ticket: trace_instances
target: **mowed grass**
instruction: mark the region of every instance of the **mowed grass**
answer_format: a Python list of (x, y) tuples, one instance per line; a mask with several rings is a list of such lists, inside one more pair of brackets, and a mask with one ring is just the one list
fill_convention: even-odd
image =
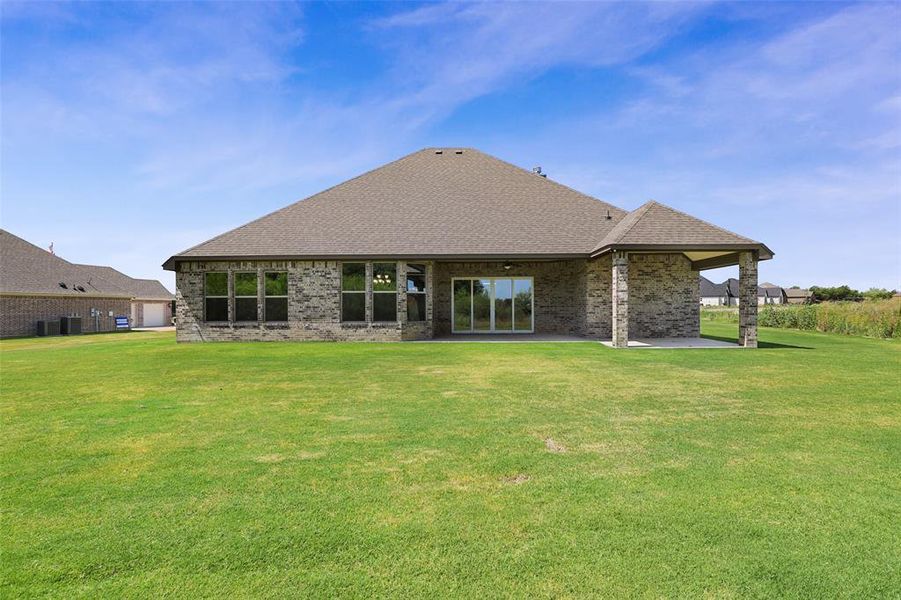
[[(2, 394), (2, 597), (338, 597), (584, 597), (898, 597), (901, 579), (901, 343), (812, 333), (763, 329), (761, 350), (615, 350), (593, 343), (499, 344), (359, 344), (303, 343), (176, 345), (172, 334), (146, 333), (0, 342)], [(706, 333), (734, 337), (735, 325), (705, 324)]]

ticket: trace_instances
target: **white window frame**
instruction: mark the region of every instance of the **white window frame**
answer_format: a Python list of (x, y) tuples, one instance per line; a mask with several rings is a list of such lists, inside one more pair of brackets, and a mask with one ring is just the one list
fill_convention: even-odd
[[(426, 299), (426, 305), (428, 304), (427, 295), (429, 291), (428, 272), (429, 265), (423, 263), (405, 263), (405, 277), (404, 286), (406, 295), (409, 299), (409, 295), (420, 296)], [(412, 292), (407, 289), (407, 267), (411, 264), (423, 266), (423, 273), (422, 273), (425, 283), (425, 288), (422, 292), (416, 291)], [(407, 306), (404, 307), (407, 321), (413, 323), (422, 323), (428, 320), (425, 315), (421, 321), (409, 321), (409, 317), (408, 298), (407, 300)]]
[[(235, 271), (233, 275), (234, 279), (233, 287), (234, 305), (234, 311), (232, 317), (234, 323), (251, 323), (260, 321), (260, 308), (259, 304), (260, 284), (259, 272), (255, 271), (250, 271), (243, 270), (239, 271)], [(252, 320), (238, 320), (237, 315), (238, 299), (247, 299), (252, 297), (256, 303), (256, 318)], [(245, 295), (237, 296), (237, 279), (239, 275), (254, 275), (256, 282), (256, 294), (253, 296)]]
[[(346, 261), (340, 263), (340, 285), (339, 322), (344, 323), (367, 323), (366, 309), (367, 283), (369, 270), (365, 261)], [(345, 320), (343, 312), (343, 300), (344, 294), (362, 294), (364, 299), (364, 314), (362, 320)], [(344, 276), (343, 271), (345, 265), (363, 265), (364, 271), (364, 290), (344, 290), (343, 285)]]
[[(534, 333), (535, 319), (535, 294), (534, 277), (530, 276), (473, 276), (471, 277), (453, 277), (451, 281), (451, 333), (456, 334), (495, 334), (500, 333), (513, 335)], [(475, 330), (473, 326), (474, 318), (472, 296), (472, 282), (476, 280), (489, 280), (490, 318), (491, 327), (487, 330)], [(511, 307), (514, 328), (510, 329), (496, 330), (495, 325), (495, 280), (511, 280), (511, 294), (512, 298)], [(529, 280), (532, 289), (531, 302), (531, 321), (529, 330), (515, 329), (515, 313), (516, 305), (515, 280)], [(454, 321), (455, 309), (454, 287), (456, 281), (470, 281), (470, 330), (456, 330)]]
[[(229, 288), (231, 278), (229, 271), (206, 271), (203, 275), (203, 280), (204, 302), (203, 306), (204, 312), (204, 323), (227, 323), (230, 305)], [(224, 296), (218, 295), (208, 295), (206, 291), (207, 290), (206, 277), (213, 274), (224, 274), (226, 277), (226, 293)], [(223, 297), (226, 301), (226, 320), (209, 320), (207, 313), (207, 299), (222, 299)]]
[[(372, 323), (398, 323), (397, 298), (399, 281), (398, 276), (398, 262), (386, 261), (372, 261), (372, 266), (371, 273), (372, 281), (370, 287), (372, 291)], [(394, 291), (384, 290), (375, 290), (375, 264), (383, 265), (394, 264)], [(375, 314), (375, 298), (377, 294), (394, 294), (395, 298), (394, 307), (394, 319), (390, 320), (377, 320)]]
[[(262, 285), (263, 303), (262, 307), (263, 317), (263, 322), (274, 323), (280, 323), (287, 322), (289, 315), (288, 309), (290, 304), (288, 291), (289, 287), (288, 280), (288, 270), (271, 270), (263, 272)], [(271, 299), (280, 299), (282, 298), (286, 299), (286, 321), (270, 321), (266, 312), (266, 300)], [(266, 276), (269, 274), (282, 274), (283, 272), (286, 276), (286, 294), (282, 295), (269, 295), (266, 291)]]

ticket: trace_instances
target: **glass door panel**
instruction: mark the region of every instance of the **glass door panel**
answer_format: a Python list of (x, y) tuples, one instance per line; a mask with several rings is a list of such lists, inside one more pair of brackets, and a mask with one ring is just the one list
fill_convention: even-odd
[(494, 327), (495, 331), (502, 332), (511, 331), (513, 328), (513, 283), (511, 279), (496, 279), (494, 282), (495, 289), (494, 298), (494, 314), (495, 312)]
[(455, 280), (453, 286), (453, 303), (454, 307), (453, 314), (453, 322), (452, 326), (454, 332), (469, 332), (472, 328), (472, 323), (471, 319), (472, 313), (472, 280)]
[(491, 279), (472, 280), (472, 319), (474, 331), (490, 331), (492, 322), (491, 283)]
[(532, 280), (528, 279), (516, 279), (513, 283), (514, 290), (513, 319), (514, 331), (531, 331), (533, 328), (533, 301)]

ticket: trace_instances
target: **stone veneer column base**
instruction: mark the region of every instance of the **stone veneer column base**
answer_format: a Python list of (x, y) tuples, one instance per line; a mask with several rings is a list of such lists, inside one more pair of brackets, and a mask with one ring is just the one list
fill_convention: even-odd
[(628, 254), (624, 252), (614, 252), (612, 260), (612, 343), (615, 348), (628, 348), (629, 321), (628, 306)]
[(758, 344), (757, 339), (757, 316), (758, 308), (757, 301), (758, 279), (758, 264), (756, 252), (740, 252), (739, 259), (739, 338), (738, 343), (742, 346), (750, 348), (756, 348)]

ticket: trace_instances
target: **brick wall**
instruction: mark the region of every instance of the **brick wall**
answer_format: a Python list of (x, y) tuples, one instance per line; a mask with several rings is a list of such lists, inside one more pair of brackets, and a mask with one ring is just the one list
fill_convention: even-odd
[[(367, 323), (341, 323), (341, 263), (337, 261), (234, 261), (230, 262), (195, 262), (179, 263), (176, 275), (176, 328), (178, 341), (266, 341), (289, 340), (370, 341), (393, 341), (429, 338), (432, 334), (430, 323), (406, 323), (405, 263), (398, 262), (397, 294), (398, 321), (389, 323), (371, 323), (372, 306), (371, 295), (367, 292), (366, 307)], [(279, 323), (255, 322), (232, 322), (210, 323), (204, 321), (204, 272), (229, 272), (230, 292), (234, 273), (256, 271), (261, 278), (264, 272), (283, 271), (288, 273), (288, 321)], [(427, 285), (430, 285), (433, 267), (424, 261), (410, 261), (427, 265)], [(263, 284), (258, 286), (258, 306), (263, 307)], [(367, 290), (371, 285), (371, 260), (367, 265)], [(427, 297), (427, 315), (432, 314), (431, 293)], [(229, 315), (232, 320), (234, 313), (234, 301), (229, 299)]]
[[(428, 263), (427, 322), (406, 323), (405, 262), (398, 262), (398, 321), (390, 323), (342, 323), (340, 319), (341, 262), (335, 261), (252, 261), (180, 263), (177, 275), (177, 340), (182, 341), (270, 340), (332, 340), (391, 341), (449, 335), (451, 326), (451, 283), (453, 277), (534, 277), (534, 327), (536, 332), (585, 336), (594, 339), (610, 339), (612, 331), (612, 263), (609, 255), (591, 260), (539, 261), (513, 263), (509, 270), (503, 268), (503, 262), (454, 262)], [(690, 261), (681, 254), (631, 254), (629, 258), (629, 337), (693, 337), (699, 334), (699, 294), (698, 273), (691, 270)], [(208, 323), (203, 321), (203, 293), (204, 273), (209, 271), (242, 272), (288, 271), (289, 321), (284, 323)], [(366, 317), (371, 321), (371, 296), (367, 294)], [(260, 284), (258, 306), (263, 305), (263, 290)], [(233, 301), (229, 301), (229, 315), (233, 317)], [(370, 262), (366, 272), (371, 276)]]
[[(82, 316), (82, 332), (87, 333), (110, 331), (115, 331), (115, 317), (108, 317), (109, 311), (113, 312), (114, 316), (128, 316), (130, 312), (130, 301), (124, 298), (111, 298), (48, 296), (44, 297), (34, 296), (0, 296), (0, 337), (32, 336), (36, 334), (36, 324), (38, 320), (57, 320), (62, 316)], [(92, 308), (100, 309), (102, 316), (96, 320), (90, 316)]]
[(629, 305), (629, 338), (699, 337), (700, 315), (700, 301), (699, 272), (691, 270), (691, 262), (682, 254), (630, 254), (628, 267)]
[(512, 263), (510, 270), (504, 269), (504, 262), (444, 262), (435, 264), (435, 304), (434, 325), (435, 335), (448, 335), (451, 331), (451, 310), (452, 278), (457, 277), (534, 277), (533, 288), (534, 307), (533, 320), (535, 332), (574, 335), (583, 335), (585, 327), (586, 283), (585, 259), (565, 261)]

